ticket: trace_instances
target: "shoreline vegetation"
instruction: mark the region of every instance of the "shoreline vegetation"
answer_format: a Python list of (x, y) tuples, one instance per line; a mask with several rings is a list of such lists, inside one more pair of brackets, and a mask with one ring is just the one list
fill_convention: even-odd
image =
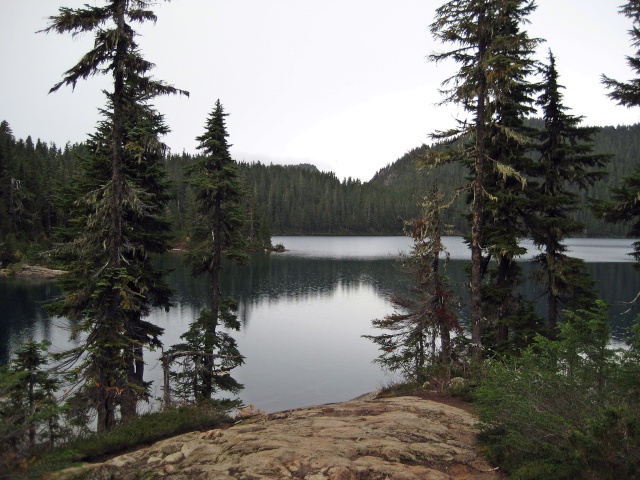
[(56, 279), (69, 273), (63, 270), (55, 269), (42, 266), (20, 263), (16, 264), (11, 264), (8, 268), (0, 269), (0, 278), (20, 278), (43, 279)]
[[(68, 273), (67, 271), (48, 267), (36, 264), (24, 263), (23, 262), (10, 264), (7, 268), (0, 268), (0, 278), (18, 278), (27, 279), (50, 280), (54, 280)], [(256, 252), (275, 253), (281, 253), (287, 251), (283, 244), (277, 244), (266, 248), (256, 250)], [(189, 247), (183, 242), (171, 248), (167, 253), (184, 253), (189, 251)]]

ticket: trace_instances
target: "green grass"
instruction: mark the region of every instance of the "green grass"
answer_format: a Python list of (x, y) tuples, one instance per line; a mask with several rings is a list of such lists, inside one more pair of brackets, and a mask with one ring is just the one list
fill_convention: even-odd
[[(226, 425), (231, 420), (227, 413), (229, 409), (225, 406), (185, 406), (162, 412), (144, 414), (104, 434), (95, 434), (80, 438), (31, 460), (27, 465), (13, 471), (7, 478), (19, 480), (36, 480), (46, 474), (86, 462), (117, 454), (153, 443), (162, 439), (193, 431), (208, 430)], [(0, 479), (6, 478), (0, 475)]]

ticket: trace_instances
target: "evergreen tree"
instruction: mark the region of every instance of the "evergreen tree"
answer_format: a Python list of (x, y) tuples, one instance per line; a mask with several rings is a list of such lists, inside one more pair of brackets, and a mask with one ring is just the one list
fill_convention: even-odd
[[(50, 18), (50, 26), (43, 31), (78, 34), (95, 31), (95, 45), (50, 91), (55, 91), (63, 85), (75, 86), (78, 81), (98, 73), (110, 73), (113, 78), (113, 91), (108, 93), (108, 110), (104, 112), (105, 120), (94, 137), (93, 165), (101, 174), (94, 178), (96, 188), (82, 194), (83, 223), (76, 221), (78, 235), (70, 245), (68, 260), (71, 273), (63, 285), (65, 297), (51, 310), (77, 321), (73, 336), (84, 332), (84, 345), (66, 353), (68, 366), (81, 360), (74, 371), (80, 375), (98, 413), (98, 430), (110, 429), (115, 424), (117, 404), (121, 404), (124, 417), (134, 414), (136, 399), (147, 396), (146, 385), (142, 384), (137, 368), (142, 366), (141, 352), (144, 345), (157, 345), (160, 329), (141, 320), (155, 304), (168, 306), (167, 290), (158, 273), (149, 269), (148, 254), (167, 244), (157, 229), (166, 229), (167, 225), (158, 219), (161, 205), (167, 201), (162, 198), (162, 182), (158, 182), (158, 159), (149, 157), (163, 152), (157, 137), (167, 130), (151, 112), (147, 102), (159, 94), (186, 93), (151, 78), (147, 72), (154, 66), (140, 55), (131, 22), (155, 21), (156, 17), (148, 8), (151, 2), (143, 0), (106, 0), (104, 6), (73, 9), (61, 7), (58, 15)], [(103, 151), (107, 152), (108, 164), (100, 163)]]
[[(195, 193), (200, 212), (200, 228), (194, 235), (194, 247), (188, 255), (195, 275), (206, 273), (210, 280), (210, 308), (203, 310), (197, 319), (181, 337), (185, 342), (175, 346), (166, 354), (165, 358), (183, 357), (183, 371), (173, 374), (178, 384), (177, 391), (181, 396), (199, 401), (208, 401), (218, 390), (226, 390), (235, 393), (242, 388), (227, 372), (243, 363), (234, 338), (219, 328), (239, 330), (240, 326), (235, 313), (238, 305), (233, 298), (223, 296), (220, 279), (223, 256), (242, 263), (246, 258), (244, 235), (244, 222), (242, 206), (243, 192), (237, 167), (230, 155), (223, 106), (218, 100), (205, 125), (205, 133), (196, 139), (200, 142), (198, 148), (204, 152), (187, 170), (189, 184)], [(215, 365), (215, 359), (222, 359), (222, 365)]]
[[(637, 164), (632, 174), (624, 178), (619, 186), (612, 190), (612, 202), (602, 203), (598, 206), (598, 210), (606, 221), (612, 222), (631, 223), (631, 228), (628, 235), (635, 238), (640, 237), (640, 164)], [(634, 56), (627, 56), (627, 63), (635, 73), (637, 77), (626, 82), (618, 81), (603, 75), (602, 82), (610, 91), (607, 95), (619, 104), (628, 108), (640, 106), (640, 0), (630, 0), (620, 9), (621, 13), (632, 20), (634, 26), (629, 32), (632, 38), (632, 43), (637, 49)], [(634, 243), (634, 250), (632, 254), (640, 265), (640, 241)]]
[[(447, 52), (432, 54), (429, 59), (436, 62), (452, 59), (461, 65), (459, 71), (444, 82), (444, 103), (457, 103), (474, 117), (468, 126), (464, 121), (459, 128), (444, 132), (438, 132), (433, 136), (441, 141), (456, 142), (473, 142), (464, 149), (449, 150), (439, 154), (439, 158), (462, 160), (469, 159), (472, 163), (472, 224), (470, 244), (471, 252), (471, 321), (473, 354), (476, 359), (480, 358), (482, 351), (483, 314), (481, 289), (483, 268), (482, 254), (484, 234), (486, 182), (485, 177), (490, 161), (494, 169), (501, 168), (504, 175), (514, 175), (513, 167), (499, 163), (499, 159), (491, 158), (487, 148), (495, 137), (496, 113), (495, 106), (506, 103), (505, 99), (514, 93), (531, 63), (528, 57), (539, 41), (528, 37), (519, 27), (536, 7), (532, 0), (451, 0), (437, 9), (435, 21), (431, 24), (431, 33), (441, 42), (454, 44), (454, 49)], [(513, 139), (514, 134), (504, 125), (501, 130)]]
[(541, 269), (540, 276), (544, 283), (548, 306), (547, 320), (551, 335), (555, 336), (561, 310), (578, 308), (595, 300), (594, 282), (585, 271), (584, 262), (566, 255), (566, 247), (562, 242), (569, 236), (581, 233), (585, 228), (585, 224), (572, 218), (572, 214), (578, 207), (581, 201), (576, 191), (585, 190), (607, 174), (599, 168), (605, 167), (611, 155), (593, 153), (593, 136), (598, 132), (599, 128), (579, 126), (583, 118), (568, 114), (564, 105), (553, 54), (549, 52), (549, 63), (543, 70), (543, 92), (538, 100), (543, 113), (544, 129), (539, 131), (537, 148), (540, 154), (534, 174), (540, 185), (530, 191), (533, 213), (529, 220), (533, 243), (544, 251), (535, 258)]
[(476, 404), (481, 422), (481, 439), (487, 448), (487, 456), (513, 478), (573, 479), (578, 478), (633, 478), (638, 469), (640, 454), (640, 437), (637, 412), (640, 404), (637, 392), (639, 366), (635, 339), (627, 351), (610, 349), (610, 322), (607, 305), (599, 300), (572, 311), (567, 311), (565, 321), (559, 323), (557, 339), (551, 340), (539, 335), (531, 346), (523, 351), (521, 356), (494, 363), (476, 391)]
[(633, 28), (628, 32), (632, 38), (632, 45), (637, 48), (634, 56), (626, 56), (628, 66), (636, 73), (637, 77), (626, 82), (613, 79), (602, 74), (602, 82), (609, 91), (608, 95), (611, 99), (616, 101), (620, 105), (630, 108), (640, 105), (640, 0), (629, 0), (620, 8), (620, 13), (631, 19), (633, 23)]
[[(524, 219), (527, 208), (526, 191), (529, 185), (525, 178), (531, 171), (530, 140), (535, 130), (525, 122), (526, 117), (533, 113), (534, 96), (539, 86), (528, 80), (538, 67), (532, 56), (537, 40), (527, 41), (499, 41), (492, 55), (512, 59), (511, 74), (495, 81), (495, 88), (501, 93), (491, 97), (488, 105), (493, 117), (489, 127), (486, 149), (485, 193), (487, 197), (484, 204), (482, 237), (484, 266), (482, 272), (487, 279), (482, 288), (483, 307), (484, 315), (487, 320), (483, 334), (483, 345), (487, 348), (502, 350), (509, 348), (517, 351), (539, 323), (530, 301), (525, 300), (517, 290), (523, 280), (522, 269), (517, 259), (527, 251), (519, 244), (527, 234)], [(506, 8), (500, 13), (505, 16), (496, 26), (495, 35), (499, 38), (526, 38), (517, 16), (512, 16), (511, 8)]]
[[(144, 320), (153, 307), (169, 308), (171, 290), (163, 278), (163, 271), (153, 266), (151, 255), (166, 252), (170, 246), (170, 225), (164, 217), (168, 196), (163, 163), (164, 146), (157, 138), (168, 131), (161, 117), (149, 106), (132, 97), (125, 105), (128, 114), (124, 134), (127, 147), (124, 158), (123, 172), (132, 201), (125, 205), (122, 225), (126, 240), (122, 266), (111, 271), (105, 269), (107, 251), (103, 248), (96, 249), (108, 236), (103, 192), (110, 176), (109, 142), (112, 125), (110, 108), (103, 112), (105, 118), (88, 142), (88, 154), (68, 196), (77, 199), (69, 207), (74, 217), (70, 224), (59, 232), (60, 238), (68, 243), (58, 249), (59, 258), (67, 262), (71, 273), (60, 280), (65, 296), (63, 300), (50, 306), (50, 311), (79, 321), (74, 325), (73, 336), (86, 335), (86, 340), (82, 348), (69, 350), (63, 358), (70, 364), (80, 361), (77, 373), (87, 378), (104, 377), (108, 379), (108, 389), (119, 393), (113, 396), (111, 408), (120, 405), (123, 418), (135, 416), (137, 401), (148, 397), (148, 385), (144, 381), (143, 347), (159, 348), (162, 329)], [(105, 309), (116, 293), (120, 304), (117, 317), (110, 317)], [(103, 393), (88, 381), (84, 393), (97, 402)]]
[(3, 120), (0, 124), (0, 267), (15, 261), (13, 247), (11, 240), (11, 236), (13, 232), (11, 228), (10, 205), (11, 174), (10, 167), (11, 157), (15, 141), (10, 127), (8, 122)]
[[(29, 341), (20, 346), (7, 367), (0, 375), (0, 451), (7, 454), (7, 449), (20, 456), (34, 452), (41, 441), (46, 441), (51, 449), (54, 445), (62, 428), (60, 420), (62, 409), (59, 405), (55, 395), (60, 386), (60, 381), (45, 368), (48, 362), (48, 342)], [(10, 458), (8, 454), (5, 458)]]
[[(402, 265), (413, 277), (409, 296), (393, 295), (390, 299), (397, 311), (381, 319), (372, 320), (373, 327), (389, 331), (377, 336), (364, 336), (378, 345), (383, 353), (374, 361), (391, 371), (402, 371), (407, 379), (423, 384), (428, 378), (428, 368), (437, 363), (447, 363), (452, 359), (451, 332), (462, 333), (453, 306), (454, 300), (446, 279), (440, 271), (441, 256), (445, 251), (441, 238), (444, 227), (441, 221), (442, 197), (436, 186), (422, 202), (423, 214), (412, 222), (407, 224), (405, 231), (413, 240), (413, 246), (410, 254), (402, 258)], [(436, 346), (438, 340), (440, 344), (439, 352)]]

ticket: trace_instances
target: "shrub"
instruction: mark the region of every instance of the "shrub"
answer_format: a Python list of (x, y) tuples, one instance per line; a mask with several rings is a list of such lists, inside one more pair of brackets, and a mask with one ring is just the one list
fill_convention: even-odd
[(11, 478), (22, 479), (38, 479), (47, 473), (69, 467), (78, 462), (90, 461), (102, 456), (115, 455), (127, 450), (191, 431), (206, 430), (220, 427), (231, 422), (228, 412), (237, 406), (236, 402), (223, 400), (204, 403), (200, 405), (182, 406), (162, 412), (149, 413), (136, 417), (106, 433), (89, 435), (79, 438), (36, 459), (22, 469), (13, 472)]
[(640, 473), (640, 421), (637, 416), (640, 401), (631, 379), (638, 370), (638, 356), (634, 346), (627, 352), (614, 351), (608, 347), (609, 334), (607, 309), (603, 302), (598, 301), (589, 309), (566, 313), (566, 322), (560, 326), (560, 332), (556, 342), (540, 337), (517, 358), (491, 364), (486, 377), (476, 391), (476, 401), (482, 424), (481, 439), (487, 447), (488, 456), (515, 479), (630, 478)]

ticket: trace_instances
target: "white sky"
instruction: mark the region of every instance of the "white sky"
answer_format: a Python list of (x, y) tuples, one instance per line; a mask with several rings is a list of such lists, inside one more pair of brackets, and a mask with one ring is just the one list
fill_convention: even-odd
[[(428, 133), (454, 125), (455, 110), (436, 106), (439, 84), (453, 71), (454, 65), (434, 65), (425, 58), (431, 53), (448, 48), (435, 42), (428, 31), (435, 10), (443, 0), (176, 0), (155, 6), (158, 24), (145, 26), (138, 41), (145, 58), (155, 63), (154, 76), (189, 92), (192, 96), (157, 99), (156, 104), (173, 132), (164, 139), (174, 152), (195, 152), (195, 137), (203, 132), (205, 120), (218, 97), (229, 114), (227, 126), (234, 159), (268, 163), (313, 163), (321, 169), (334, 171), (339, 178), (353, 177), (368, 181), (374, 173), (424, 142), (429, 143)], [(59, 7), (103, 4), (95, 0), (0, 0), (0, 120), (7, 120), (17, 138), (33, 137), (62, 146), (68, 141), (81, 142), (93, 130), (104, 100), (100, 90), (109, 87), (108, 78), (100, 77), (79, 84), (74, 92), (66, 87), (51, 95), (47, 92), (92, 44), (93, 37), (35, 33), (48, 25), (47, 17), (57, 14)], [(546, 58), (547, 49), (552, 48), (565, 92), (565, 104), (592, 125), (636, 124), (640, 112), (616, 106), (605, 94), (599, 80), (602, 73), (622, 81), (633, 77), (623, 58), (633, 53), (627, 31), (632, 24), (616, 11), (623, 0), (538, 0), (538, 10), (532, 16), (528, 34), (548, 40), (540, 47), (539, 58)]]

